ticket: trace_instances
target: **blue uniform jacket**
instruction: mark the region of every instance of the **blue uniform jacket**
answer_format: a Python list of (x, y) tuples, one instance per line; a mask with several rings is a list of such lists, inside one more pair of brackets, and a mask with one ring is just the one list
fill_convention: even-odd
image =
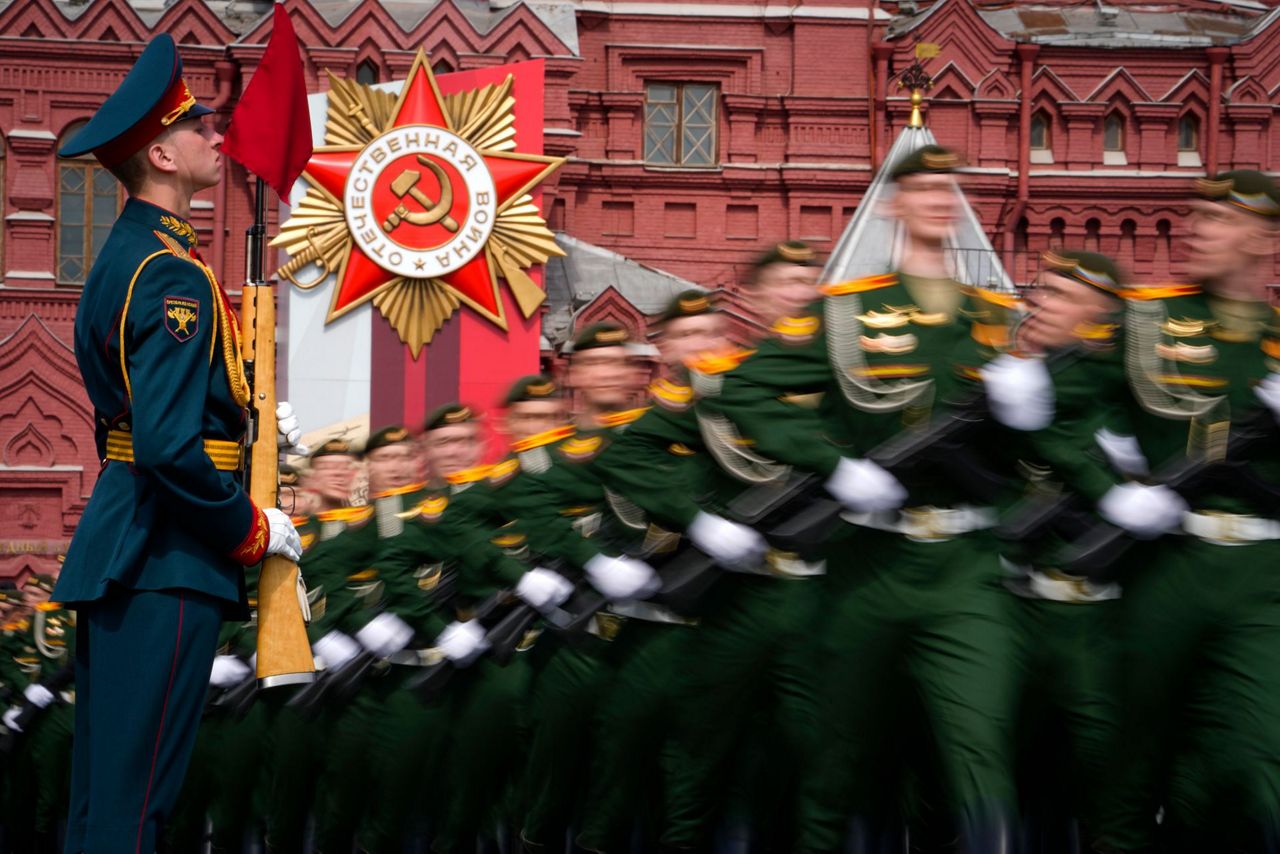
[[(235, 317), (211, 271), (192, 255), (197, 237), (190, 223), (158, 207), (131, 197), (118, 218), (86, 282), (75, 320), (75, 355), (94, 410), (97, 448), (104, 465), (70, 547), (53, 595), (56, 600), (72, 605), (100, 599), (113, 584), (131, 590), (188, 589), (242, 605), (245, 601), (243, 565), (259, 561), (267, 541), (266, 521), (242, 488), (239, 472), (219, 470), (205, 451), (204, 439), (242, 441), (247, 425)], [(133, 463), (107, 459), (107, 431), (125, 431), (132, 436)]]

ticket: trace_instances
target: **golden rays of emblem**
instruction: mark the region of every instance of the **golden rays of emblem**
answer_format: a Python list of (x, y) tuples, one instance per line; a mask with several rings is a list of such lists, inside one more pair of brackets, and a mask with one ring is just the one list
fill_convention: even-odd
[(546, 295), (525, 271), (563, 253), (530, 194), (536, 186), (563, 164), (564, 159), (517, 151), (514, 78), (448, 96), (441, 94), (424, 52), (419, 51), (399, 96), (327, 72), (330, 86), (323, 145), (316, 148), (304, 174), (309, 188), (271, 245), (283, 247), (291, 257), (276, 274), (304, 290), (336, 277), (327, 323), (369, 300), (389, 322), (415, 358), (448, 318), (464, 304), (505, 330), (506, 314), (497, 279), (501, 276), (523, 318), (532, 317)]

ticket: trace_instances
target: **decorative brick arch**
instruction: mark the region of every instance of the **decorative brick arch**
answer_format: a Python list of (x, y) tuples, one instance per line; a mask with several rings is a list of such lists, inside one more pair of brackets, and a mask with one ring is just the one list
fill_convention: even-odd
[(629, 329), (640, 339), (647, 333), (646, 318), (635, 305), (625, 298), (613, 285), (609, 285), (591, 300), (574, 313), (570, 338), (574, 337), (584, 328), (594, 323), (605, 322), (616, 323)]

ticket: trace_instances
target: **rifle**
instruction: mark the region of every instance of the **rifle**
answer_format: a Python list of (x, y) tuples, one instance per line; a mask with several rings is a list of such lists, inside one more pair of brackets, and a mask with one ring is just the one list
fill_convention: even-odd
[[(1230, 432), (1225, 453), (1222, 458), (1192, 457), (1177, 460), (1161, 468), (1152, 478), (1152, 482), (1167, 486), (1185, 498), (1191, 498), (1218, 482), (1239, 494), (1272, 508), (1280, 506), (1280, 490), (1234, 468), (1233, 464), (1245, 459), (1253, 449), (1267, 441), (1274, 441), (1277, 431), (1277, 423), (1270, 411), (1262, 410)], [(1064, 572), (1101, 583), (1114, 580), (1118, 573), (1113, 567), (1134, 543), (1134, 538), (1124, 529), (1105, 522), (1099, 522), (1070, 545), (1062, 566)]]
[[(414, 692), (426, 703), (435, 699), (460, 668), (447, 658), (425, 667), (421, 673), (410, 680), (407, 687)], [(490, 595), (475, 608), (471, 620), (479, 621), (482, 626), (495, 615), (499, 608), (512, 602), (512, 594), (506, 590), (499, 590)], [(533, 610), (526, 605), (518, 604), (508, 614), (520, 612), (524, 609)], [(536, 619), (537, 611), (532, 618)], [(487, 641), (490, 634), (486, 634)]]
[[(276, 445), (275, 338), (275, 305), (273, 289), (265, 280), (263, 270), (265, 255), (265, 188), (263, 180), (257, 177), (255, 222), (246, 232), (247, 268), (242, 300), (242, 353), (251, 387), (251, 439), (248, 478), (248, 493), (258, 507), (277, 507), (279, 452)], [(298, 595), (299, 571), (296, 564), (279, 555), (270, 555), (262, 563), (258, 588), (257, 676), (265, 687), (314, 682), (314, 665)]]
[[(8, 731), (0, 740), (0, 754), (6, 755), (11, 753), (16, 745), (20, 734), (28, 731), (30, 726), (45, 710), (24, 698), (20, 704), (20, 711), (15, 721), (18, 729)], [(56, 697), (66, 688), (75, 683), (75, 665), (74, 660), (70, 660), (47, 679), (38, 683), (50, 691)]]

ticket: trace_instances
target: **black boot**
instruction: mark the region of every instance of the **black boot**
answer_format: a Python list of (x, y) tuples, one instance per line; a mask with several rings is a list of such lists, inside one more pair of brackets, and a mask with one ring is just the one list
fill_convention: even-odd
[(982, 815), (966, 817), (962, 828), (960, 851), (964, 854), (1015, 854), (1013, 822), (1005, 811), (992, 811)]

